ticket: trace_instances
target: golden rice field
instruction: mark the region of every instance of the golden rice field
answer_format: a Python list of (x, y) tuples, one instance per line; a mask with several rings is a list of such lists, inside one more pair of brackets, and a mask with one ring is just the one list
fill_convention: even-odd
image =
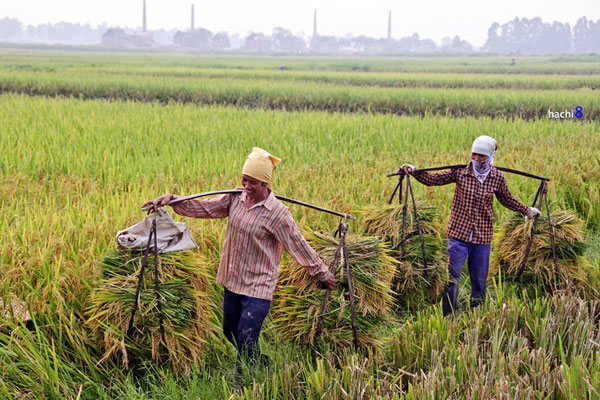
[[(443, 318), (438, 303), (404, 310), (396, 308), (376, 336), (383, 338), (378, 352), (325, 342), (307, 346), (287, 340), (277, 319), (266, 320), (261, 341), (262, 350), (273, 360), (270, 367), (235, 369), (235, 351), (218, 331), (219, 288), (213, 282), (209, 297), (216, 331), (204, 345), (201, 359), (190, 373), (181, 374), (167, 362), (146, 361), (126, 370), (118, 358), (103, 358), (105, 350), (88, 321), (93, 293), (104, 277), (100, 262), (114, 247), (115, 232), (143, 219), (140, 203), (165, 192), (186, 194), (238, 187), (243, 160), (254, 145), (262, 147), (284, 160), (274, 173), (273, 191), (282, 195), (358, 216), (349, 231), (362, 234), (362, 209), (385, 205), (398, 179), (384, 177), (407, 161), (419, 168), (467, 163), (473, 138), (486, 133), (499, 141), (495, 164), (551, 178), (548, 198), (552, 211), (573, 210), (584, 228), (587, 261), (600, 270), (600, 118), (598, 66), (584, 58), (523, 58), (521, 71), (510, 71), (501, 59), (259, 58), (29, 52), (2, 50), (0, 54), (0, 287), (2, 299), (16, 299), (26, 307), (33, 321), (19, 322), (5, 311), (0, 320), (0, 398), (168, 398), (285, 399), (594, 398), (600, 397), (600, 300), (598, 283), (585, 293), (566, 286), (551, 294), (535, 279), (521, 285), (501, 276), (490, 277), (487, 303), (473, 312), (468, 311), (468, 279), (463, 278), (460, 299), (462, 311), (453, 319)], [(210, 272), (215, 273), (226, 222), (175, 218), (187, 223)], [(430, 188), (414, 183), (415, 197), (439, 209), (438, 227), (443, 237), (453, 191), (451, 186)], [(306, 229), (334, 232), (338, 218), (289, 204), (295, 220)], [(513, 194), (531, 206), (539, 182), (510, 174), (506, 179)], [(573, 108), (582, 104), (587, 118), (557, 121), (545, 118), (549, 106)], [(369, 104), (385, 104), (386, 98), (399, 105), (403, 100), (417, 111), (393, 112), (369, 108)], [(320, 102), (330, 97), (335, 107), (288, 107), (286, 101)], [(205, 98), (219, 91), (228, 101), (187, 101), (174, 93)], [(444, 100), (446, 109), (470, 112), (438, 112), (416, 106)], [(512, 218), (512, 212), (496, 204), (496, 227)], [(347, 104), (361, 105), (359, 110), (345, 108)]]

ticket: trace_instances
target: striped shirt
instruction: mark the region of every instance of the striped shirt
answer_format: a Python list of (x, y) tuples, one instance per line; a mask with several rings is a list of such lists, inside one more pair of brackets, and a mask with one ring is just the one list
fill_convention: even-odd
[(483, 183), (479, 182), (475, 176), (471, 163), (464, 168), (450, 170), (435, 174), (424, 171), (416, 171), (414, 175), (419, 182), (429, 186), (445, 185), (451, 183), (456, 183), (447, 232), (447, 237), (477, 244), (491, 244), (493, 233), (493, 198), (494, 194), (502, 205), (526, 216), (529, 208), (511, 194), (507, 186), (505, 175), (494, 166)]
[(234, 293), (262, 299), (271, 300), (277, 282), (280, 270), (280, 262), (283, 248), (301, 265), (305, 267), (311, 275), (323, 280), (328, 276), (328, 268), (305, 240), (288, 209), (270, 192), (268, 197), (263, 201), (254, 205), (250, 208), (246, 208), (247, 193), (223, 195), (206, 200), (190, 200), (174, 204), (172, 210), (181, 215), (198, 218), (222, 218), (229, 217), (216, 282)]

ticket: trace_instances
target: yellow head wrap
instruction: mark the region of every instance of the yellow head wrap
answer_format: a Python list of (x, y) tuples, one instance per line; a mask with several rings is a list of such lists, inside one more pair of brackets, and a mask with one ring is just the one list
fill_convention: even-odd
[(262, 149), (257, 147), (253, 147), (252, 151), (248, 156), (243, 168), (242, 174), (250, 176), (262, 182), (270, 183), (273, 169), (281, 162), (281, 159), (274, 156)]

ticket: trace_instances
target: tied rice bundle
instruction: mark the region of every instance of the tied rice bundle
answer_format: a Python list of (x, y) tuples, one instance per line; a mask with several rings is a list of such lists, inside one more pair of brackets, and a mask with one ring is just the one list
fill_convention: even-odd
[(121, 357), (123, 367), (128, 368), (130, 363), (151, 359), (161, 362), (168, 359), (175, 371), (189, 374), (192, 366), (199, 366), (203, 349), (206, 342), (219, 328), (215, 325), (214, 310), (215, 306), (211, 298), (210, 273), (205, 258), (194, 250), (163, 254), (159, 254), (159, 287), (161, 298), (165, 341), (161, 343), (158, 308), (155, 289), (153, 256), (149, 255), (141, 289), (138, 308), (135, 315), (132, 337), (125, 337), (131, 315), (143, 254), (117, 250), (106, 255), (100, 263), (104, 277), (91, 295), (91, 304), (86, 312), (89, 316), (88, 323), (97, 339), (101, 342), (105, 352), (103, 359)]
[[(275, 329), (284, 340), (305, 344), (326, 343), (342, 346), (350, 346), (353, 342), (351, 311), (346, 270), (342, 251), (335, 273), (336, 287), (331, 293), (320, 337), (315, 336), (325, 296), (326, 290), (316, 277), (311, 277), (305, 268), (293, 261), (283, 266), (278, 287), (274, 295), (272, 313)], [(346, 234), (346, 245), (353, 285), (359, 346), (376, 349), (380, 346), (381, 340), (376, 333), (378, 326), (387, 321), (389, 308), (392, 301), (392, 292), (389, 285), (394, 272), (394, 260), (390, 255), (388, 247), (377, 238)], [(339, 240), (330, 235), (322, 232), (306, 232), (305, 237), (327, 265), (331, 268)]]
[[(555, 271), (549, 227), (547, 219), (541, 216), (538, 219), (535, 235), (531, 247), (527, 263), (521, 278), (526, 281), (533, 281), (540, 278), (544, 284), (548, 285), (555, 282), (561, 287), (565, 288), (571, 285), (582, 288), (589, 286), (596, 278), (597, 274), (595, 267), (588, 262), (583, 255), (587, 247), (585, 242), (583, 222), (572, 211), (560, 211), (551, 215), (555, 237), (558, 270)], [(496, 252), (491, 273), (496, 273), (500, 268), (504, 276), (516, 277), (523, 261), (533, 225), (533, 218), (525, 221), (520, 215), (516, 214), (501, 225), (494, 239), (494, 247)]]
[[(418, 202), (417, 207), (424, 240), (427, 259), (427, 269), (423, 269), (423, 255), (420, 238), (413, 209), (410, 205), (407, 210), (406, 225), (406, 237), (404, 254), (401, 261), (397, 263), (397, 269), (392, 284), (392, 288), (397, 294), (398, 305), (406, 307), (412, 305), (438, 301), (447, 278), (447, 272), (444, 243), (440, 233), (442, 229), (436, 221), (439, 220), (439, 213), (436, 207), (431, 206), (423, 202)], [(392, 249), (393, 255), (396, 259), (400, 258), (401, 250), (403, 222), (403, 206), (391, 205), (381, 206), (363, 209), (363, 229), (367, 234), (376, 235), (389, 242)]]

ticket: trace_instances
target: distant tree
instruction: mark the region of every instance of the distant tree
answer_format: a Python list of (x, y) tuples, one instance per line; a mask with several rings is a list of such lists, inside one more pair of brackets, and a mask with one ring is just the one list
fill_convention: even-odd
[(288, 52), (298, 53), (306, 50), (306, 43), (303, 38), (293, 35), (291, 31), (280, 27), (276, 27), (273, 31), (272, 37), (275, 51), (276, 50)]
[(547, 24), (544, 33), (544, 47), (548, 53), (568, 53), (572, 51), (572, 34), (570, 25), (567, 23), (563, 23), (555, 21), (551, 25)]
[(245, 42), (245, 39), (241, 37), (239, 33), (235, 33), (229, 36), (230, 44), (230, 48), (233, 49), (239, 49), (243, 47)]
[(448, 37), (443, 37), (441, 41), (441, 49), (444, 51), (449, 51), (452, 45), (452, 38)]
[(11, 42), (18, 42), (22, 40), (23, 34), (23, 26), (18, 19), (4, 18), (0, 20), (0, 41)]
[(418, 40), (416, 52), (427, 53), (431, 53), (435, 52), (437, 48), (436, 44), (433, 40), (429, 39)]
[(463, 53), (473, 52), (473, 47), (470, 43), (465, 40), (461, 40), (459, 36), (457, 34), (452, 40), (451, 42), (450, 49), (452, 52)]
[(588, 39), (589, 37), (589, 26), (587, 18), (584, 16), (578, 20), (576, 24), (573, 28), (573, 37), (574, 51), (578, 53), (588, 53), (590, 50)]
[(588, 21), (585, 17), (581, 17), (573, 28), (573, 43), (574, 51), (578, 53), (596, 53), (600, 52), (600, 20), (596, 21)]
[(226, 32), (219, 32), (213, 37), (212, 42), (212, 48), (215, 50), (225, 50), (230, 48), (231, 46), (229, 36)]
[(364, 35), (351, 38), (350, 43), (355, 52), (363, 54), (374, 54), (383, 52), (383, 49), (378, 42), (378, 40)]
[(500, 26), (497, 22), (494, 22), (488, 30), (488, 36), (486, 41), (484, 45), (484, 49), (488, 51), (495, 52), (502, 52), (501, 47), (502, 41), (498, 34)]
[(570, 27), (568, 23), (553, 22), (552, 24), (543, 22), (539, 17), (531, 19), (524, 18), (522, 19), (516, 18), (502, 25), (494, 22), (488, 30), (488, 38), (485, 45), (486, 50), (499, 53), (540, 54), (567, 53), (571, 51), (572, 36)]
[(206, 29), (202, 28), (198, 28), (190, 32), (189, 47), (193, 47), (202, 50), (209, 50), (211, 45), (211, 40), (213, 36), (212, 32)]
[(337, 38), (330, 36), (317, 36), (312, 38), (310, 44), (310, 48), (311, 52), (318, 53), (326, 53), (326, 54), (339, 52), (340, 48), (340, 44)]
[(246, 37), (244, 47), (247, 50), (262, 52), (264, 52), (272, 50), (273, 43), (272, 39), (268, 36), (262, 33), (258, 33), (252, 32)]
[(82, 25), (77, 23), (63, 22), (59, 22), (54, 24), (40, 24), (36, 26), (28, 26), (25, 31), (24, 40), (28, 42), (47, 43), (51, 44), (56, 43), (76, 45), (97, 44), (101, 42), (102, 36), (107, 29), (106, 24), (93, 28), (88, 24)]

